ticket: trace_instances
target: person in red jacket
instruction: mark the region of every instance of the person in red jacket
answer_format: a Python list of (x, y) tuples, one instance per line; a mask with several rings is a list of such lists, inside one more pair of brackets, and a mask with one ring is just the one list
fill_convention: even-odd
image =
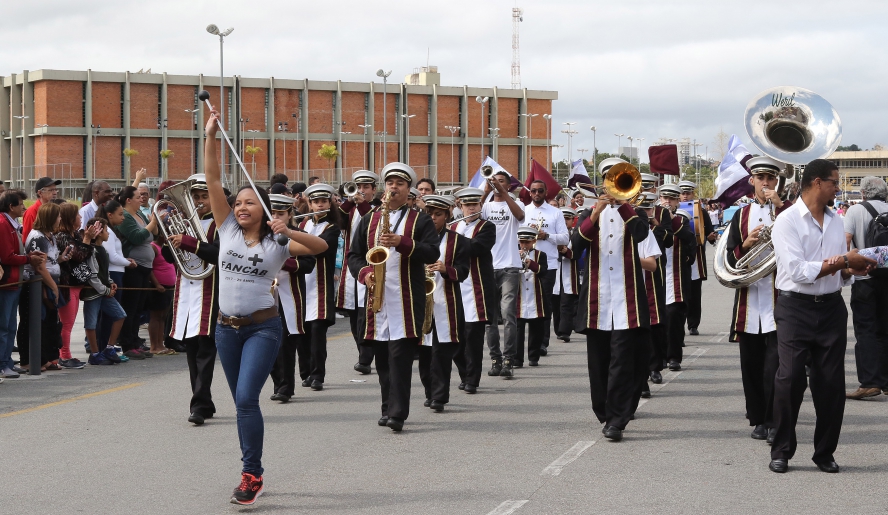
[(0, 378), (16, 378), (25, 371), (15, 366), (11, 356), (17, 329), (17, 315), (21, 286), (16, 284), (20, 281), (24, 265), (29, 264), (33, 267), (39, 267), (45, 260), (45, 255), (38, 252), (25, 254), (21, 233), (21, 226), (17, 220), (24, 213), (24, 204), (27, 194), (18, 190), (8, 190), (0, 196), (0, 262), (3, 274), (0, 278)]
[(37, 196), (37, 201), (26, 210), (22, 218), (22, 224), (23, 228), (22, 237), (23, 242), (26, 239), (32, 228), (39, 209), (41, 205), (50, 202), (57, 197), (58, 193), (57, 186), (61, 184), (62, 180), (55, 180), (49, 177), (42, 177), (36, 182), (35, 189)]

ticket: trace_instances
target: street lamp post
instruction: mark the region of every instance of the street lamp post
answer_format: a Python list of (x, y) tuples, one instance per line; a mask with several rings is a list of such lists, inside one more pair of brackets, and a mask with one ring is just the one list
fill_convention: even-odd
[(194, 175), (195, 171), (194, 146), (195, 148), (195, 128), (197, 123), (196, 120), (198, 109), (185, 109), (184, 111), (190, 114), (192, 119), (192, 124), (191, 145), (191, 162), (190, 167), (191, 171), (191, 175)]
[(96, 177), (96, 165), (97, 145), (97, 141), (100, 134), (101, 124), (97, 125), (91, 125), (91, 128), (95, 128), (95, 133), (93, 138), (92, 147), (92, 161), (93, 179), (97, 178)]
[(633, 150), (633, 144), (634, 138), (631, 136), (627, 136), (627, 138), (630, 142), (630, 146), (629, 161), (631, 165)]
[(574, 125), (578, 122), (564, 122), (563, 124), (569, 127), (565, 130), (560, 131), (568, 135), (568, 155), (567, 157), (569, 164), (572, 160), (572, 139), (573, 135), (579, 132), (572, 130), (572, 125)]
[(499, 134), (500, 128), (496, 127), (498, 128), (492, 128), (488, 129), (489, 136), (491, 139), (491, 145), (492, 147), (496, 147), (496, 140), (499, 136)]
[(528, 155), (532, 158), (532, 138), (533, 140), (532, 131), (532, 121), (533, 117), (540, 115), (537, 113), (532, 114), (530, 113), (522, 113), (521, 116), (524, 116), (528, 122), (528, 130), (527, 134), (528, 138), (527, 142), (528, 144)]
[(385, 73), (383, 69), (379, 69), (376, 73), (377, 76), (383, 78), (384, 84), (384, 102), (383, 125), (382, 137), (383, 139), (383, 161), (387, 164), (386, 143), (387, 121), (387, 80), (388, 76), (392, 73), (391, 70)]
[(366, 169), (366, 162), (367, 152), (366, 143), (367, 129), (372, 128), (372, 124), (361, 124), (357, 125), (363, 129), (363, 168)]
[[(342, 133), (343, 135), (342, 127), (347, 123), (343, 121), (333, 122), (337, 127), (338, 142), (337, 147), (337, 151), (342, 145)], [(339, 182), (342, 183), (342, 158), (339, 161)], [(335, 176), (335, 170), (334, 173)]]
[(477, 96), (475, 100), (480, 104), (481, 108), (481, 145), (480, 143), (482, 162), (483, 162), (485, 156), (484, 149), (484, 136), (485, 132), (484, 119), (485, 119), (484, 112), (484, 107), (490, 98), (485, 96), (486, 97)]
[[(252, 133), (251, 138), (251, 147), (255, 147), (255, 133), (262, 132), (256, 129), (252, 129), (245, 132)], [(255, 181), (255, 154), (251, 152), (252, 156), (252, 177)]]
[[(167, 145), (166, 144), (167, 139), (166, 136), (166, 131), (168, 127), (168, 120), (165, 118), (161, 118), (157, 117), (157, 126), (161, 133), (161, 144), (162, 150), (166, 150)], [(168, 173), (166, 169), (168, 164), (168, 159), (163, 159), (162, 161), (163, 163), (161, 171), (161, 182), (166, 181)]]
[(546, 121), (546, 136), (547, 158), (547, 170), (551, 169), (550, 168), (551, 141), (550, 138), (551, 114), (543, 114), (543, 117)]
[[(384, 139), (382, 143), (383, 147), (383, 152), (377, 152), (377, 157), (382, 157), (382, 160), (385, 161), (384, 150), (384, 144), (385, 146)], [(385, 131), (375, 131), (376, 136), (381, 137), (383, 136), (384, 132)], [(375, 167), (376, 166), (378, 170), (385, 166), (386, 163), (383, 163), (381, 166), (377, 163), (375, 163)]]
[(26, 115), (21, 115), (12, 117), (20, 120), (21, 135), (20, 146), (20, 158), (18, 180), (17, 182), (20, 182), (19, 188), (26, 190), (28, 189), (24, 186), (24, 150), (25, 128), (25, 120), (30, 117)]
[[(346, 154), (348, 140), (346, 140), (343, 144), (343, 149), (342, 168), (348, 169), (347, 168), (347, 152)], [(343, 131), (342, 134), (350, 135), (353, 132), (349, 131)], [(339, 178), (342, 180), (342, 177)]]
[(596, 143), (597, 130), (596, 126), (591, 126), (590, 129), (593, 133), (593, 180), (597, 171), (597, 141)]
[[(219, 36), (220, 48), (220, 97), (217, 105), (218, 111), (217, 113), (219, 125), (224, 128), (223, 119), (223, 115), (225, 103), (224, 88), (224, 37), (228, 36), (235, 29), (231, 27), (221, 32), (216, 24), (211, 24), (206, 27), (208, 33)], [(226, 150), (224, 144), (220, 153), (220, 158), (221, 162), (220, 169), (223, 175), (225, 174), (225, 156)]]
[(621, 148), (621, 139), (625, 134), (619, 133), (621, 134), (615, 134), (617, 133), (613, 134), (618, 137), (618, 141), (617, 156), (618, 158), (621, 153), (620, 146)]
[(453, 176), (454, 170), (453, 171), (454, 163), (454, 143), (455, 133), (460, 130), (460, 126), (445, 126), (445, 128), (451, 132), (451, 180), (453, 180)]
[(285, 176), (287, 172), (286, 165), (286, 132), (288, 132), (288, 124), (285, 122), (278, 122), (278, 130), (285, 134), (282, 136), (283, 146), (283, 172)]
[(401, 115), (405, 122), (405, 164), (409, 165), (409, 161), (410, 145), (409, 140), (410, 136), (409, 127), (409, 120), (417, 115), (414, 114), (410, 115), (406, 114)]
[(641, 167), (640, 150), (641, 143), (640, 142), (644, 141), (645, 138), (636, 138), (635, 140), (639, 145), (639, 146), (635, 148), (638, 150), (636, 150), (639, 155), (637, 157), (638, 161), (638, 165), (639, 171)]

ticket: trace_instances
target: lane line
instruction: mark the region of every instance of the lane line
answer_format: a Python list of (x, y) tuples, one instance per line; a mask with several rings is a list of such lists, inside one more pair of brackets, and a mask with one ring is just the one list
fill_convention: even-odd
[(577, 459), (589, 448), (597, 442), (595, 441), (579, 441), (572, 447), (549, 465), (541, 471), (541, 475), (558, 476), (564, 467)]
[(730, 332), (724, 331), (720, 332), (716, 335), (710, 338), (709, 342), (712, 343), (720, 343), (724, 341), (728, 336)]
[(509, 515), (517, 511), (520, 507), (530, 501), (528, 500), (507, 500), (502, 503), (496, 508), (492, 511), (491, 511), (486, 515)]
[(14, 416), (33, 412), (61, 405), (102, 395), (121, 391), (137, 387), (142, 385), (145, 383), (133, 383), (131, 384), (125, 385), (83, 395), (50, 403), (4, 414), (0, 414), (0, 419)]
[[(651, 392), (661, 390), (682, 373), (683, 371), (669, 372), (663, 376), (664, 380), (660, 385), (651, 385)], [(682, 361), (684, 366), (694, 362), (702, 355), (708, 351), (708, 348), (698, 348), (695, 352)], [(638, 406), (639, 408), (648, 402), (651, 399), (640, 399)]]

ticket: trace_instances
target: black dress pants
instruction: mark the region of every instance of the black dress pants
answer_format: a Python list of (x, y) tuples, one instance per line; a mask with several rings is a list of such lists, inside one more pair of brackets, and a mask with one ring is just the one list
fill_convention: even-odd
[(539, 361), (540, 355), (540, 351), (544, 342), (544, 333), (546, 326), (546, 318), (536, 318), (530, 319), (518, 318), (518, 333), (516, 355), (515, 363), (513, 365), (524, 365), (525, 333), (527, 333), (527, 348), (528, 360), (532, 362)]
[[(689, 281), (689, 287), (687, 290), (687, 325), (689, 329), (694, 328), (698, 328), (701, 321), (702, 311), (702, 287), (703, 279), (698, 279)], [(696, 264), (691, 266), (697, 266)]]
[[(578, 301), (578, 294), (563, 294), (560, 295), (560, 306), (561, 310), (560, 317), (559, 334), (566, 336), (570, 336), (573, 332), (574, 322), (576, 316)], [(547, 345), (545, 341), (543, 345)]]
[(407, 338), (398, 340), (384, 341), (373, 341), (373, 346), (382, 399), (381, 411), (383, 416), (404, 420), (408, 419), (413, 359), (419, 345), (419, 338)]
[[(120, 333), (119, 341), (123, 352), (140, 347), (139, 337), (140, 319), (149, 292), (142, 290), (125, 290), (122, 297), (122, 307), (127, 314)], [(124, 273), (124, 288), (150, 288), (150, 279), (151, 269), (141, 266), (134, 268), (127, 268)]]
[(312, 320), (304, 323), (305, 333), (300, 340), (302, 341), (297, 345), (297, 352), (299, 353), (300, 371), (300, 376), (304, 379), (310, 378), (313, 381), (318, 381), (323, 383), (325, 378), (325, 365), (327, 357), (327, 330), (329, 326), (327, 320)]
[(284, 333), (276, 360), (271, 371), (270, 376), (273, 382), (273, 391), (284, 395), (291, 396), (295, 395), (295, 386), (296, 382), (295, 378), (297, 359), (297, 349), (303, 335), (293, 335), (287, 334), (286, 323), (284, 323)]
[(437, 331), (433, 328), (432, 346), (420, 346), (418, 367), (421, 381), (425, 391), (425, 398), (446, 404), (449, 402), (452, 365), (459, 344), (450, 342), (438, 342)]
[[(552, 294), (550, 298), (550, 306), (552, 306), (552, 324), (556, 337), (560, 337), (564, 335), (561, 331), (561, 295)], [(545, 347), (548, 347), (548, 342), (545, 342)]]
[[(777, 329), (779, 364), (774, 383), (774, 419), (776, 431), (771, 453), (772, 459), (792, 459), (797, 448), (796, 425), (806, 385), (809, 382), (816, 415), (813, 462), (818, 463), (833, 461), (833, 454), (839, 441), (845, 405), (845, 382), (844, 359), (847, 343), (847, 311), (844, 300), (840, 296), (831, 298), (824, 302), (818, 302), (779, 295), (774, 312)], [(810, 356), (811, 366), (810, 378), (806, 378), (805, 363)]]
[(851, 305), (854, 330), (856, 340), (855, 349), (855, 357), (858, 380), (862, 388), (888, 389), (888, 315), (888, 280), (877, 278), (855, 281), (852, 286)]
[(762, 334), (738, 333), (742, 380), (746, 406), (746, 417), (749, 421), (750, 426), (756, 426), (762, 424), (773, 428), (773, 397), (774, 379), (779, 363), (777, 337), (776, 331)]
[[(346, 312), (349, 319), (350, 329), (356, 344), (358, 352), (358, 363), (362, 365), (369, 366), (372, 364), (374, 355), (372, 345), (362, 345), (363, 336), (360, 332), (358, 325), (358, 314), (357, 310), (341, 310)], [(361, 310), (366, 308), (357, 308)]]
[[(41, 310), (36, 313), (30, 313), (30, 297), (32, 284), (26, 284), (21, 287), (19, 299), (19, 314), (18, 329), (16, 335), (16, 344), (19, 350), (20, 363), (21, 367), (30, 364), (30, 316), (43, 317), (41, 321), (41, 354), (39, 358), (41, 365), (57, 360), (60, 356), (59, 351), (62, 347), (61, 334), (62, 327), (57, 308), (50, 308), (46, 306), (46, 302), (42, 301)], [(45, 287), (40, 284), (40, 296)]]
[(635, 410), (633, 400), (638, 393), (640, 384), (639, 373), (645, 373), (639, 366), (639, 362), (647, 364), (647, 349), (648, 341), (646, 328), (610, 331), (590, 330), (586, 336), (587, 354), (590, 389), (593, 411), (600, 422), (617, 427), (621, 430), (625, 428)]
[[(558, 306), (552, 303), (552, 294), (557, 277), (558, 271), (556, 268), (550, 268), (544, 275), (540, 277), (545, 322), (543, 336), (543, 343), (548, 347), (549, 340), (551, 336), (551, 329), (553, 314), (553, 307)], [(556, 335), (558, 328), (556, 324)]]
[(663, 363), (666, 358), (667, 352), (667, 324), (664, 322), (650, 326), (651, 352), (647, 370), (660, 372), (664, 368)]
[(687, 303), (680, 302), (666, 305), (667, 327), (667, 342), (666, 357), (667, 361), (675, 361), (682, 363), (685, 331), (684, 323), (687, 317)]
[(482, 374), (484, 355), (484, 339), (487, 324), (484, 322), (466, 322), (464, 332), (465, 351), (466, 373), (464, 381), (468, 384), (478, 388)]
[(652, 331), (649, 329), (639, 336), (640, 340), (638, 344), (638, 350), (634, 357), (634, 371), (637, 383), (636, 388), (632, 400), (632, 411), (634, 414), (639, 405), (642, 391), (649, 391), (648, 381), (649, 375), (649, 364), (651, 360), (652, 350)]
[(196, 336), (198, 337), (187, 338), (182, 342), (185, 347), (192, 392), (192, 397), (190, 403), (190, 412), (199, 414), (205, 417), (212, 415), (216, 412), (211, 393), (211, 389), (217, 352), (214, 339), (209, 336)]

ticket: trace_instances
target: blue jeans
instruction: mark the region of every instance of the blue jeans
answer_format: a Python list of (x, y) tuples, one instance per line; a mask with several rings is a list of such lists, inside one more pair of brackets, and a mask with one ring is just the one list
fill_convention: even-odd
[(280, 317), (274, 317), (262, 323), (243, 327), (239, 330), (217, 323), (215, 336), (217, 351), (236, 406), (238, 432), (242, 454), (243, 471), (259, 477), (263, 472), (261, 465), (264, 435), (264, 424), (259, 404), (259, 396), (277, 358), (282, 334), (282, 326)]
[(13, 367), (14, 363), (12, 359), (12, 349), (16, 341), (17, 319), (17, 313), (21, 288), (17, 287), (14, 289), (0, 289), (0, 370)]
[(98, 319), (100, 313), (113, 323), (128, 316), (114, 297), (101, 296), (84, 302), (83, 310), (84, 328), (87, 330), (96, 330)]

